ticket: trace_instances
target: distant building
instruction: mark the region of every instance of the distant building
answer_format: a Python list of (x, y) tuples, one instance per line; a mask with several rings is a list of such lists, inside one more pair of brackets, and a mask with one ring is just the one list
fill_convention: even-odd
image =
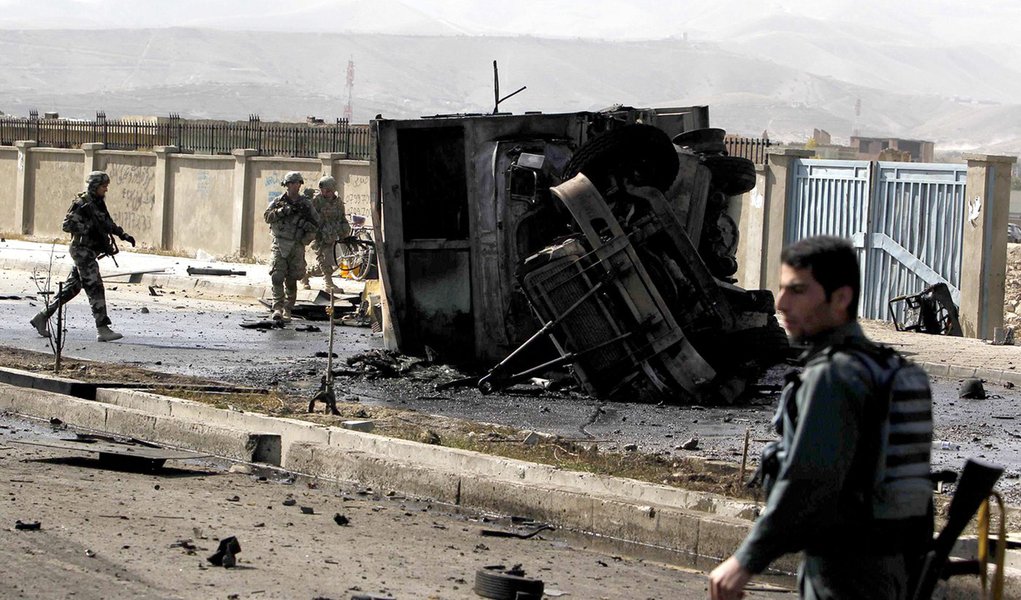
[(901, 160), (906, 159), (911, 162), (933, 162), (934, 143), (929, 141), (893, 138), (867, 137), (851, 136), (849, 146), (857, 151), (859, 158), (865, 160), (884, 160), (888, 159)]

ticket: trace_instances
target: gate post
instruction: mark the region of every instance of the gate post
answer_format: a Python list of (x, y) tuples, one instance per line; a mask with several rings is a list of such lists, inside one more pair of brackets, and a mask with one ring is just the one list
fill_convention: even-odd
[(16, 179), (16, 195), (14, 205), (13, 225), (17, 228), (17, 233), (24, 234), (34, 233), (34, 208), (35, 204), (32, 183), (34, 179), (31, 174), (32, 167), (29, 162), (31, 157), (30, 149), (38, 145), (35, 140), (16, 140), (13, 145), (17, 148), (18, 156)]
[(152, 245), (157, 248), (165, 250), (172, 249), (173, 196), (168, 165), (171, 155), (181, 150), (175, 146), (156, 146), (152, 149), (156, 157), (155, 178), (155, 196), (152, 219)]
[[(762, 289), (768, 289), (777, 295), (779, 287), (780, 256), (784, 246), (784, 238), (787, 209), (788, 190), (792, 181), (791, 167), (794, 159), (811, 158), (816, 153), (812, 150), (786, 148), (769, 151), (764, 180), (764, 189), (761, 209), (754, 209), (749, 212), (750, 224), (754, 223), (757, 219), (761, 221), (761, 258), (759, 264), (759, 284)], [(746, 250), (755, 246), (750, 239)], [(751, 270), (746, 271), (751, 275)]]
[(1011, 176), (1011, 165), (1016, 162), (1016, 157), (980, 154), (964, 154), (968, 167), (965, 195), (965, 211), (961, 271), (960, 320), (965, 337), (992, 339), (994, 328), (1003, 326), (1007, 237)]
[(241, 257), (252, 257), (255, 220), (258, 216), (255, 209), (255, 202), (249, 182), (250, 166), (250, 157), (254, 157), (260, 154), (259, 150), (251, 148), (231, 150), (235, 160), (233, 184), (231, 239), (231, 249)]

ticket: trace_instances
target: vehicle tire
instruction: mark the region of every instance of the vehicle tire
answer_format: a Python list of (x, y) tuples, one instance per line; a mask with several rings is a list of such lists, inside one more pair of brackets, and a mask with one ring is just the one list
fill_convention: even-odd
[(703, 128), (680, 133), (672, 138), (672, 143), (682, 148), (687, 149), (696, 154), (726, 154), (726, 150), (725, 137), (726, 133), (724, 129), (716, 128)]
[(622, 172), (626, 175), (636, 175), (638, 180), (632, 182), (638, 185), (650, 185), (665, 192), (673, 182), (679, 169), (679, 161), (675, 148), (666, 133), (654, 126), (639, 124), (634, 124), (611, 130), (589, 140), (575, 153), (565, 168), (563, 179), (568, 180), (580, 173), (585, 174), (602, 194), (608, 189), (609, 174)]
[(474, 590), (477, 595), (494, 600), (541, 600), (544, 592), (544, 583), (540, 580), (523, 577), (523, 571), (517, 566), (507, 571), (503, 565), (482, 567), (476, 573)]
[(709, 169), (712, 177), (711, 182), (714, 187), (728, 196), (734, 196), (742, 194), (754, 189), (756, 181), (755, 163), (742, 157), (718, 156), (707, 156), (702, 160)]

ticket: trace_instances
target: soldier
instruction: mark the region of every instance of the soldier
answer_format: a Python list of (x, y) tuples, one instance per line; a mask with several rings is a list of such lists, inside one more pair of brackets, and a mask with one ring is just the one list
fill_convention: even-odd
[[(315, 253), (316, 261), (324, 279), (325, 290), (331, 294), (336, 288), (332, 278), (332, 272), (337, 267), (336, 242), (351, 235), (351, 227), (346, 218), (344, 202), (336, 190), (337, 186), (335, 178), (331, 176), (323, 176), (318, 182), (319, 190), (311, 201), (320, 218), (320, 225), (310, 246)], [(302, 281), (306, 289), (308, 289), (308, 272)]]
[(105, 199), (111, 178), (103, 171), (92, 171), (87, 178), (87, 190), (78, 194), (70, 206), (62, 225), (62, 230), (72, 235), (69, 253), (75, 265), (66, 280), (61, 293), (56, 300), (33, 317), (30, 322), (42, 337), (51, 337), (47, 327), (48, 319), (84, 288), (97, 326), (97, 341), (104, 342), (120, 339), (123, 335), (110, 329), (111, 322), (107, 313), (104, 288), (99, 269), (98, 259), (118, 252), (112, 236), (117, 236), (135, 246), (135, 239), (113, 221), (106, 206)]
[(800, 597), (809, 600), (853, 598), (859, 600), (891, 600), (910, 597), (921, 559), (932, 540), (932, 492), (929, 477), (932, 430), (932, 399), (927, 376), (918, 366), (867, 340), (856, 318), (860, 289), (857, 255), (848, 241), (822, 235), (803, 239), (783, 251), (776, 308), (792, 341), (806, 344), (803, 373), (788, 379), (773, 423), (782, 437), (761, 464), (767, 478), (767, 504), (740, 549), (711, 573), (709, 590), (712, 600), (742, 599), (747, 582), (785, 552), (804, 551), (798, 582)]
[(304, 181), (299, 172), (287, 172), (282, 183), (287, 190), (271, 202), (264, 213), (264, 219), (269, 225), (273, 236), (272, 249), (271, 277), (273, 293), (273, 320), (290, 321), (297, 294), (297, 282), (306, 272), (305, 247), (315, 236), (319, 223), (319, 217), (310, 200), (299, 193)]

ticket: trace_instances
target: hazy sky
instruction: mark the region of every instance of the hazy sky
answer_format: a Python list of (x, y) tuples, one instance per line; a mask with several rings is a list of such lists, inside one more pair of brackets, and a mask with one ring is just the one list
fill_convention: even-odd
[(530, 35), (545, 37), (594, 37), (606, 39), (655, 39), (688, 34), (691, 39), (724, 39), (732, 35), (748, 35), (742, 26), (775, 15), (806, 17), (848, 27), (869, 27), (917, 45), (952, 45), (972, 43), (996, 43), (1016, 45), (1021, 17), (1021, 3), (1014, 0), (986, 0), (978, 4), (955, 0), (665, 0), (0, 0), (0, 28), (144, 28), (173, 26), (292, 31), (324, 28), (352, 32), (413, 34)]

